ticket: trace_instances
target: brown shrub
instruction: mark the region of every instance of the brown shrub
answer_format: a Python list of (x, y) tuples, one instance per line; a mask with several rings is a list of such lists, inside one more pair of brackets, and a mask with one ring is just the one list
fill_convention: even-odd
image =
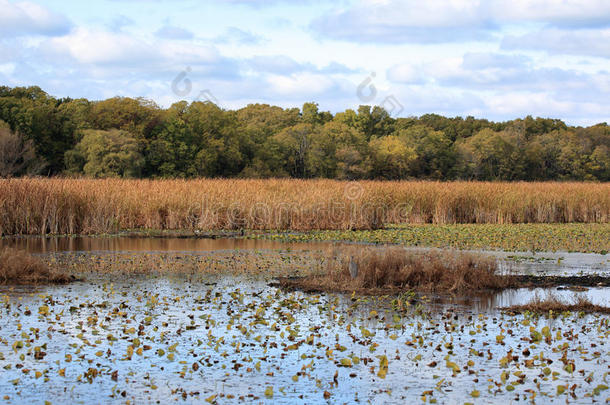
[(60, 283), (65, 283), (72, 280), (71, 276), (53, 271), (41, 260), (25, 252), (10, 248), (5, 248), (0, 251), (0, 284), (16, 283), (21, 284)]

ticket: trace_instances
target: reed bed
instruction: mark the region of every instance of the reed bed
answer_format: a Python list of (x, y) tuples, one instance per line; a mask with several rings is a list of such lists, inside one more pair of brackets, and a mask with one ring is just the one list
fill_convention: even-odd
[(0, 180), (0, 235), (83, 234), (111, 233), (131, 229), (172, 230), (294, 230), (298, 231), (325, 230), (376, 229), (390, 223), (429, 223), (442, 224), (465, 223), (608, 223), (610, 218), (610, 183), (557, 183), (551, 182), (525, 183), (404, 181), (400, 182), (273, 179), (268, 180), (212, 179), (188, 180), (151, 180), (30, 178)]

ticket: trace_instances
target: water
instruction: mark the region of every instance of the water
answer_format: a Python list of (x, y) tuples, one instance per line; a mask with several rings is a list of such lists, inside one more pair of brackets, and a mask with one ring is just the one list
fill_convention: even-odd
[[(436, 400), (440, 403), (491, 403), (533, 400), (542, 403), (590, 403), (593, 397), (603, 404), (610, 396), (605, 388), (610, 364), (610, 323), (608, 315), (572, 315), (553, 319), (506, 315), (498, 308), (522, 303), (549, 290), (523, 289), (465, 296), (432, 295), (399, 311), (396, 297), (351, 298), (349, 294), (310, 294), (285, 292), (268, 285), (270, 279), (263, 277), (170, 274), (159, 276), (129, 276), (87, 275), (86, 280), (65, 286), (0, 287), (0, 402), (19, 403), (49, 401), (53, 403), (144, 403), (157, 402), (202, 403), (206, 400), (219, 403), (399, 403)], [(69, 238), (20, 238), (0, 241), (40, 255), (68, 251), (100, 254), (156, 252), (188, 252), (193, 255), (209, 255), (219, 251), (254, 249), (270, 255), (284, 255), (288, 251), (325, 250), (330, 244), (287, 244), (263, 240), (221, 239)], [(538, 259), (509, 259), (507, 254), (493, 253), (526, 272), (555, 274), (598, 271), (597, 264), (607, 267), (607, 259), (600, 255), (538, 254)], [(599, 305), (610, 305), (606, 288), (591, 288), (583, 292), (552, 289), (553, 293), (567, 300), (584, 293)]]
[[(421, 316), (414, 307), (407, 311), (396, 311), (390, 298), (370, 298), (353, 301), (348, 295), (314, 295), (282, 292), (257, 279), (217, 277), (186, 281), (180, 277), (131, 277), (110, 282), (101, 279), (61, 286), (3, 289), (0, 316), (2, 376), (0, 390), (7, 403), (42, 402), (63, 403), (166, 402), (201, 403), (212, 396), (218, 403), (251, 402), (278, 403), (319, 403), (328, 402), (400, 403), (434, 399), (442, 403), (471, 402), (492, 403), (528, 399), (535, 393), (537, 402), (566, 402), (566, 394), (556, 397), (558, 385), (575, 386), (570, 403), (590, 403), (594, 388), (603, 385), (610, 363), (610, 327), (606, 316), (567, 317), (550, 320), (504, 315), (496, 310), (478, 311), (471, 306), (457, 303), (435, 304), (435, 310)], [(35, 347), (43, 346), (44, 357), (35, 358)], [(600, 391), (596, 399), (605, 400), (608, 391)], [(385, 375), (380, 356), (387, 358)], [(575, 366), (574, 373), (564, 365), (564, 361)], [(529, 340), (537, 332), (541, 340)]]
[(0, 247), (8, 246), (24, 250), (30, 253), (79, 252), (196, 252), (234, 250), (238, 249), (267, 250), (291, 249), (296, 250), (323, 250), (333, 245), (329, 243), (285, 243), (276, 241), (233, 238), (175, 238), (117, 237), (19, 237), (0, 239)]
[(439, 296), (433, 296), (433, 303), (437, 303), (443, 306), (451, 304), (465, 306), (476, 312), (492, 312), (500, 308), (505, 308), (516, 305), (521, 305), (527, 303), (536, 298), (544, 298), (550, 295), (557, 298), (561, 301), (567, 303), (576, 303), (577, 297), (586, 297), (595, 305), (610, 307), (610, 295), (608, 287), (598, 287), (586, 288), (585, 291), (572, 291), (568, 288), (559, 287), (557, 288), (528, 288), (508, 289), (497, 292), (492, 292), (471, 294), (467, 296), (460, 295), (454, 296), (443, 295)]

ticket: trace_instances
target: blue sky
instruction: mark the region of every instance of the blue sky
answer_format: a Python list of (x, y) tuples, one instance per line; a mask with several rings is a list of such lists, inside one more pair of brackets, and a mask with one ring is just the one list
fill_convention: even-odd
[(24, 1), (0, 0), (0, 84), (12, 86), (37, 85), (55, 96), (100, 99), (116, 96), (147, 97), (165, 107), (179, 100), (211, 99), (225, 108), (238, 108), (257, 101), (291, 108), (311, 100), (319, 103), (321, 109), (335, 112), (365, 104), (384, 105), (395, 117), (437, 113), (450, 116), (465, 115), (501, 120), (529, 115), (559, 118), (577, 126), (610, 121), (610, 2), (606, 0), (427, 0), (341, 0), (335, 1), (307, 0), (176, 0)]

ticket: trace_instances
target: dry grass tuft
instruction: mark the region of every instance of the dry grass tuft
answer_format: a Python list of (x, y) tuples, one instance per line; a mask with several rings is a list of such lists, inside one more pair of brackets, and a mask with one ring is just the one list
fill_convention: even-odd
[[(496, 274), (497, 263), (494, 258), (469, 253), (432, 251), (423, 253), (410, 252), (400, 247), (354, 249), (350, 252), (339, 255), (331, 254), (327, 260), (327, 267), (324, 274), (300, 279), (282, 280), (285, 287), (301, 288), (307, 290), (330, 291), (351, 291), (366, 292), (404, 290), (412, 290), (442, 292), (458, 292), (507, 288), (510, 282), (509, 278)], [(358, 274), (354, 279), (350, 274), (350, 261), (356, 264)]]
[(548, 294), (543, 298), (537, 295), (528, 303), (523, 305), (515, 305), (504, 309), (513, 313), (521, 313), (526, 312), (542, 314), (552, 312), (557, 314), (565, 312), (573, 312), (596, 313), (610, 314), (610, 307), (606, 307), (593, 304), (588, 297), (581, 295), (574, 296), (574, 303), (566, 303), (553, 294)]
[(41, 260), (25, 252), (10, 248), (5, 248), (0, 251), (0, 284), (30, 284), (53, 283), (66, 283), (74, 280), (69, 275), (53, 271)]

